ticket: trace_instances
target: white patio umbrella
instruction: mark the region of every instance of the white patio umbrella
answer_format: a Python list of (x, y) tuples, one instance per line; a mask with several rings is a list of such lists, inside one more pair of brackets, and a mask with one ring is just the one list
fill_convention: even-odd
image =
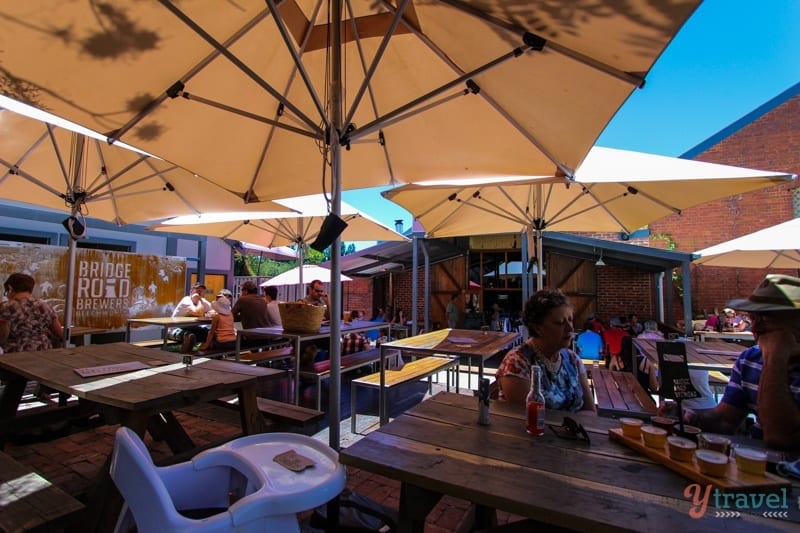
[(776, 269), (795, 269), (800, 268), (800, 218), (796, 218), (710, 247), (695, 252), (699, 257), (693, 261), (696, 265), (711, 266)]
[[(332, 281), (332, 273), (329, 269), (316, 265), (301, 265), (292, 269), (282, 273), (260, 284), (261, 287), (272, 286), (280, 287), (285, 286), (291, 286), (294, 290), (294, 300), (297, 300), (305, 296), (304, 286), (314, 280), (318, 280), (325, 284), (330, 284)], [(345, 282), (353, 279), (340, 273), (340, 281)]]
[[(297, 285), (302, 285), (305, 281), (318, 280), (324, 283), (331, 283), (332, 279), (331, 274), (331, 270), (317, 265), (304, 265), (301, 267), (299, 266), (278, 275), (266, 281), (261, 283), (261, 287), (272, 286)], [(341, 282), (351, 281), (353, 279), (341, 274)]]
[(652, 221), (714, 199), (778, 184), (794, 178), (792, 174), (748, 169), (608, 148), (594, 147), (577, 171), (575, 180), (559, 177), (534, 177), (523, 179), (453, 180), (405, 185), (383, 192), (384, 196), (405, 208), (421, 223), (429, 237), (442, 237), (519, 232), (523, 231), (537, 241), (535, 247), (538, 264), (537, 281), (542, 286), (543, 261), (540, 235), (543, 230), (583, 232), (632, 232)]
[[(87, 233), (87, 216), (112, 222), (118, 225), (159, 219), (182, 214), (200, 214), (207, 211), (238, 208), (244, 205), (243, 199), (221, 187), (172, 164), (133, 150), (91, 137), (91, 132), (46, 113), (38, 113), (46, 122), (5, 109), (0, 110), (0, 198), (64, 211), (72, 216), (64, 221), (75, 238)], [(72, 324), (73, 278), (76, 251), (73, 237), (70, 242), (65, 301), (65, 334)], [(283, 206), (269, 201), (258, 204), (261, 209), (290, 210)]]
[[(297, 245), (297, 257), (301, 266), (303, 262), (303, 249), (317, 238), (328, 213), (328, 203), (322, 195), (308, 195), (299, 197), (276, 200), (276, 203), (294, 211), (290, 213), (280, 212), (235, 212), (176, 217), (148, 229), (156, 231), (210, 236), (260, 244), (268, 246)], [(346, 203), (341, 202), (341, 218), (347, 225), (342, 234), (342, 238), (351, 241), (401, 241), (409, 239)], [(301, 269), (299, 284), (303, 283), (304, 270)]]
[[(332, 191), (332, 212), (338, 215), (341, 188), (356, 188), (446, 176), (529, 175), (552, 174), (556, 168), (570, 177), (611, 117), (635, 88), (643, 86), (645, 74), (701, 0), (670, 2), (599, 0), (589, 3), (566, 0), (539, 0), (511, 3), (504, 0), (355, 0), (344, 2), (323, 0), (207, 2), (135, 2), (98, 4), (89, 0), (57, 3), (29, 0), (4, 5), (0, 26), (4, 40), (0, 92), (54, 112), (214, 179), (249, 199), (289, 197), (300, 191)], [(331, 418), (339, 417), (339, 351), (337, 323), (331, 348)], [(331, 423), (331, 446), (339, 447), (338, 423)], [(335, 277), (339, 272), (339, 249), (334, 245), (332, 263)], [(336, 313), (341, 312), (339, 294), (331, 294)]]

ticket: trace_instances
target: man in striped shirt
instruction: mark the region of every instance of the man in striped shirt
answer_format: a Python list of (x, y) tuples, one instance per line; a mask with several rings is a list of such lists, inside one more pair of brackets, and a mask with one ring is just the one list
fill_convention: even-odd
[(709, 432), (733, 433), (749, 413), (756, 414), (756, 422), (751, 430), (754, 437), (763, 438), (768, 448), (795, 451), (800, 450), (800, 278), (781, 275), (768, 275), (759, 287), (746, 299), (731, 300), (727, 307), (748, 312), (752, 322), (752, 329), (757, 345), (743, 352), (734, 365), (730, 381), (720, 403), (713, 409), (702, 411), (684, 410), (684, 420)]

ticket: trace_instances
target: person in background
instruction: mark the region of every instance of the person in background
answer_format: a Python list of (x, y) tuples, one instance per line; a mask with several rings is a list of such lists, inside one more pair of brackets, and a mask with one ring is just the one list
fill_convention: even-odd
[(322, 281), (318, 280), (314, 280), (307, 285), (307, 295), (301, 300), (308, 304), (318, 306), (328, 306), (328, 296), (324, 292), (324, 287)]
[(204, 293), (206, 289), (205, 285), (201, 283), (196, 283), (191, 288), (189, 294), (180, 300), (173, 311), (172, 318), (181, 317), (205, 317), (207, 313), (211, 310), (211, 305), (209, 301), (204, 298)]
[(279, 303), (277, 299), (277, 287), (271, 286), (264, 287), (264, 298), (267, 304), (266, 309), (267, 327), (281, 327), (282, 323), (279, 308)]
[(635, 337), (639, 335), (644, 331), (644, 327), (640, 321), (635, 313), (631, 313), (628, 317), (628, 328), (631, 335)]
[(455, 329), (458, 324), (458, 320), (459, 316), (458, 307), (456, 302), (459, 295), (459, 292), (453, 292), (450, 299), (446, 307), (446, 314), (448, 326), (451, 329)]
[(205, 341), (198, 349), (202, 351), (209, 350), (226, 350), (235, 348), (236, 340), (236, 333), (231, 308), (232, 293), (226, 289), (222, 289), (217, 295), (215, 300), (212, 304), (212, 312), (213, 316), (210, 331)]
[(624, 337), (631, 336), (622, 329), (620, 319), (616, 317), (612, 317), (609, 321), (609, 327), (604, 330), (602, 334), (603, 340), (607, 348), (608, 362), (607, 367), (613, 370), (628, 370), (626, 363), (620, 356), (622, 352)]
[[(203, 297), (207, 287), (202, 283), (197, 282), (191, 288), (189, 294), (180, 300), (173, 311), (172, 317), (206, 317), (211, 310), (211, 303)], [(186, 335), (190, 334), (194, 335), (195, 340), (202, 342), (206, 340), (210, 327), (203, 325), (176, 328), (170, 333), (171, 339), (184, 342)]]
[(258, 288), (255, 282), (251, 281), (246, 281), (240, 286), (241, 294), (232, 308), (232, 315), (235, 322), (241, 322), (243, 329), (251, 329), (265, 327), (270, 327), (272, 324), (269, 319), (267, 313), (267, 300), (258, 294)]
[(731, 377), (720, 403), (713, 409), (701, 412), (684, 408), (683, 417), (685, 422), (699, 427), (705, 431), (733, 434), (750, 412), (756, 415), (756, 421), (750, 430), (754, 438), (763, 438), (767, 447), (779, 450), (800, 451), (800, 278), (783, 275), (768, 275), (747, 299), (732, 300), (727, 305), (735, 309), (748, 312), (752, 321), (752, 330), (757, 344), (741, 353), (734, 365)]
[(321, 306), (325, 307), (324, 319), (329, 320), (330, 318), (330, 308), (328, 299), (328, 295), (324, 293), (324, 287), (322, 281), (318, 280), (314, 280), (308, 284), (307, 290), (307, 294), (301, 301), (314, 306)]
[(523, 406), (530, 387), (532, 365), (539, 365), (542, 369), (542, 387), (548, 409), (566, 410), (574, 412), (580, 410), (594, 410), (593, 396), (589, 386), (586, 370), (579, 356), (569, 348), (573, 332), (573, 309), (567, 297), (560, 290), (542, 289), (529, 298), (525, 305), (523, 319), (530, 335), (527, 341), (508, 352), (498, 368), (496, 375), (500, 388), (500, 399)]
[(370, 321), (375, 322), (384, 322), (384, 311), (382, 307), (377, 307), (374, 315), (370, 320)]
[(604, 344), (601, 335), (594, 331), (591, 320), (587, 320), (584, 325), (583, 330), (577, 337), (576, 342), (576, 350), (582, 359), (602, 360), (603, 356)]
[(61, 345), (64, 333), (63, 328), (55, 311), (44, 301), (31, 297), (36, 282), (32, 276), (21, 273), (13, 273), (4, 281), (4, 293), (8, 300), (0, 306), (0, 345), (3, 353), (48, 350)]
[(355, 332), (351, 332), (351, 333), (344, 335), (341, 342), (341, 355), (346, 355), (367, 350), (370, 348), (370, 342), (368, 338), (361, 333)]

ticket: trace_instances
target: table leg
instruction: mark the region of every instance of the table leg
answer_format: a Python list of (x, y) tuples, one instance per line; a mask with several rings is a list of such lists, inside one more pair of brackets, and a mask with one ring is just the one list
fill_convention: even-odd
[(294, 387), (294, 404), (299, 406), (300, 396), (300, 370), (301, 358), (300, 345), (301, 345), (299, 336), (295, 340), (295, 347), (294, 351), (295, 355)]
[[(13, 374), (6, 374), (2, 377), (7, 380), (0, 394), (0, 419), (4, 422), (4, 427), (7, 423), (10, 427), (10, 422), (15, 416), (27, 383), (27, 379)], [(0, 437), (0, 450), (4, 449), (6, 438), (5, 431)]]
[(268, 428), (265, 421), (258, 408), (255, 383), (251, 383), (242, 386), (238, 393), (241, 422), (243, 433), (249, 435), (267, 432)]
[(163, 338), (162, 346), (162, 350), (167, 350), (168, 346), (168, 335), (169, 327), (165, 326), (162, 329), (162, 340)]
[(194, 449), (196, 445), (178, 421), (172, 412), (166, 411), (149, 417), (147, 424), (147, 429), (155, 441), (164, 440), (170, 448), (173, 453), (176, 454)]
[(401, 490), (399, 508), (399, 517), (398, 531), (401, 533), (424, 532), (425, 520), (428, 514), (435, 506), (441, 498), (441, 494), (406, 483), (401, 483)]

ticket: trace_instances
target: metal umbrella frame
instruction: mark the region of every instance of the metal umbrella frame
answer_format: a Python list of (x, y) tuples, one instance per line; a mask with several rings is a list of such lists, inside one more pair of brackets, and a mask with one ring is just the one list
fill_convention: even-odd
[[(241, 1), (234, 3), (157, 1), (98, 5), (92, 0), (55, 4), (39, 0), (4, 6), (0, 27), (7, 41), (0, 78), (0, 91), (12, 98), (50, 109), (62, 116), (208, 176), (251, 201), (326, 189), (329, 175), (333, 214), (339, 214), (340, 190), (447, 176), (540, 175), (559, 171), (570, 177), (613, 115), (635, 88), (643, 86), (645, 74), (701, 1), (665, 2), (599, 0), (587, 6), (570, 0), (512, 3), (502, 0), (341, 0)], [(331, 364), (331, 418), (337, 421), (340, 380), (338, 326), (332, 329)], [(339, 447), (338, 423), (331, 423), (330, 443)], [(335, 245), (331, 259), (335, 277), (339, 272), (339, 249)], [(341, 306), (338, 293), (331, 293), (335, 308)]]
[[(449, 180), (405, 185), (383, 192), (384, 196), (409, 211), (424, 228), (428, 238), (522, 232), (529, 238), (522, 242), (537, 260), (537, 287), (542, 287), (544, 267), (541, 235), (544, 230), (576, 232), (621, 232), (629, 234), (648, 223), (714, 199), (792, 181), (796, 176), (787, 173), (756, 170), (614, 149), (594, 147), (573, 179), (557, 176), (510, 179), (506, 177), (480, 180)], [(526, 252), (524, 261), (530, 260)]]
[[(76, 240), (86, 236), (89, 217), (110, 221), (120, 226), (183, 214), (200, 215), (214, 210), (239, 208), (244, 205), (243, 199), (221, 187), (172, 164), (140, 152), (114, 145), (90, 136), (88, 132), (76, 125), (57, 125), (39, 120), (5, 109), (0, 109), (0, 168), (6, 169), (0, 176), (0, 197), (7, 199), (63, 211), (70, 215), (63, 223), (70, 234), (67, 289), (65, 297), (65, 336), (72, 324), (73, 276), (75, 269)], [(291, 209), (270, 201), (258, 204), (261, 209), (273, 209), (287, 212)], [(43, 116), (55, 120), (59, 118)]]

